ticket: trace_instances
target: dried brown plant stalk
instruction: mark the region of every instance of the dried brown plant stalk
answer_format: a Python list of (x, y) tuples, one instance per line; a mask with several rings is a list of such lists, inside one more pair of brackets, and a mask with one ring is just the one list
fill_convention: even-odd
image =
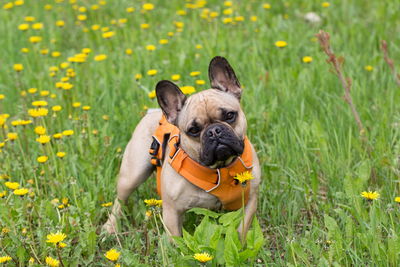
[(383, 53), (384, 57), (384, 59), (389, 67), (391, 71), (395, 81), (400, 88), (400, 74), (396, 72), (396, 71), (393, 60), (389, 57), (388, 46), (386, 41), (382, 39), (381, 44), (381, 49)]
[(327, 63), (333, 66), (333, 70), (336, 75), (339, 79), (344, 89), (344, 95), (343, 97), (345, 101), (349, 106), (351, 110), (358, 127), (360, 135), (361, 141), (366, 142), (366, 135), (365, 137), (366, 132), (362, 122), (359, 115), (358, 111), (357, 111), (350, 93), (351, 91), (352, 82), (350, 78), (346, 78), (343, 73), (342, 68), (343, 59), (336, 56), (332, 51), (330, 47), (330, 35), (326, 32), (321, 30), (316, 35), (323, 50), (328, 57)]

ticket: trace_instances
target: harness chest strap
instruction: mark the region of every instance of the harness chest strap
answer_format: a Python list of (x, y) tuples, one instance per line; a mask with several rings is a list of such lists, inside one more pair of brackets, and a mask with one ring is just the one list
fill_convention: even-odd
[[(245, 203), (247, 203), (250, 189), (250, 182), (244, 187), (233, 178), (238, 174), (247, 171), (251, 171), (252, 167), (252, 155), (251, 144), (246, 136), (244, 140), (244, 153), (236, 159), (233, 163), (226, 167), (218, 169), (212, 169), (204, 166), (198, 163), (189, 157), (186, 152), (179, 147), (179, 129), (173, 125), (173, 128), (169, 127), (164, 128), (170, 130), (169, 135), (163, 134), (163, 138), (169, 137), (158, 144), (162, 146), (157, 149), (156, 159), (161, 160), (157, 166), (157, 191), (161, 197), (161, 161), (164, 157), (166, 145), (168, 145), (170, 152), (168, 156), (168, 162), (180, 175), (196, 186), (217, 197), (223, 205), (224, 209), (231, 210), (236, 210), (242, 207), (242, 192), (244, 189)], [(169, 124), (163, 116), (160, 122), (160, 126), (155, 135), (161, 136), (162, 130), (159, 130), (165, 122)]]

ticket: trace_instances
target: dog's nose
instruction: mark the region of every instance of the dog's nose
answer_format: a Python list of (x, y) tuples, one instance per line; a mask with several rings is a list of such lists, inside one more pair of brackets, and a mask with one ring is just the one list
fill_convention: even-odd
[(222, 127), (218, 125), (213, 126), (215, 127), (210, 127), (207, 131), (207, 133), (206, 133), (208, 137), (220, 137), (222, 132)]

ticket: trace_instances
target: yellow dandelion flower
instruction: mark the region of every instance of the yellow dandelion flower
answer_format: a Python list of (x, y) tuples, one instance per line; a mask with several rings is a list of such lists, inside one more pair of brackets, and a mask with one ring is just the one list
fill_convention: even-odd
[(105, 202), (107, 203), (102, 203), (101, 206), (104, 207), (109, 207), (113, 205), (113, 203), (111, 202)]
[(24, 24), (20, 24), (18, 27), (19, 30), (24, 31), (29, 29), (29, 24), (25, 23)]
[(82, 110), (87, 111), (89, 111), (91, 108), (91, 106), (86, 105), (82, 107)]
[(302, 59), (303, 63), (311, 63), (313, 60), (313, 58), (309, 56), (304, 56)]
[(151, 51), (157, 50), (155, 49), (157, 48), (153, 45), (146, 45), (145, 49), (146, 47), (146, 50)]
[(107, 259), (111, 261), (117, 261), (120, 255), (120, 251), (119, 253), (116, 249), (111, 249), (104, 254)]
[(51, 10), (52, 9), (52, 5), (48, 4), (47, 3), (44, 7), (45, 10)]
[(271, 5), (269, 3), (265, 3), (264, 5), (263, 3), (263, 8), (266, 9), (271, 9)]
[(47, 96), (51, 93), (47, 90), (42, 90), (41, 92), (40, 90), (40, 95), (43, 96)]
[(46, 128), (42, 126), (37, 126), (36, 128), (35, 126), (34, 132), (39, 135), (44, 135), (46, 132)]
[(161, 45), (168, 44), (169, 40), (168, 42), (168, 39), (160, 39), (159, 42)]
[(151, 99), (154, 99), (156, 97), (156, 93), (155, 90), (152, 90), (152, 91), (148, 93), (148, 97)]
[(70, 136), (74, 134), (74, 131), (72, 130), (65, 130), (61, 133), (65, 136)]
[(14, 192), (13, 192), (15, 195), (22, 196), (28, 193), (30, 191), (26, 188), (22, 188), (14, 190)]
[(142, 78), (142, 74), (138, 74), (140, 73), (136, 74), (135, 75), (135, 80), (140, 80)]
[(55, 233), (52, 233), (48, 235), (47, 234), (47, 238), (46, 242), (48, 243), (52, 243), (55, 244), (60, 242), (64, 240), (67, 237), (66, 234), (59, 232)]
[(154, 5), (150, 3), (146, 3), (142, 5), (142, 9), (148, 11), (150, 11), (154, 9)]
[(103, 54), (99, 54), (101, 55), (96, 55), (94, 58), (95, 61), (102, 61), (106, 59), (107, 57), (107, 55)]
[(14, 132), (9, 132), (11, 133), (7, 133), (7, 139), (11, 141), (13, 141), (17, 139), (18, 138), (18, 134)]
[(10, 232), (10, 229), (6, 227), (5, 227), (3, 228), (2, 229), (2, 233), (6, 234)]
[(144, 201), (146, 205), (150, 207), (154, 206), (161, 207), (162, 205), (162, 200), (158, 200), (153, 198), (151, 199), (145, 199)]
[(29, 37), (29, 42), (33, 43), (35, 43), (33, 44), (38, 43), (42, 41), (42, 37), (38, 36), (33, 36)]
[(152, 215), (153, 214), (151, 210), (147, 210), (145, 214), (147, 218), (150, 218)]
[(40, 156), (37, 158), (37, 162), (41, 163), (45, 163), (48, 159), (48, 156)]
[(279, 48), (283, 48), (287, 46), (287, 42), (285, 41), (277, 41), (276, 43), (275, 41), (275, 46)]
[(102, 35), (103, 38), (107, 39), (112, 38), (115, 34), (115, 32), (111, 31), (107, 32), (104, 32)]
[(40, 117), (47, 116), (48, 112), (48, 109), (46, 108), (40, 108), (36, 109), (30, 109), (28, 110), (28, 114), (33, 117)]
[(50, 143), (50, 136), (46, 135), (40, 135), (39, 138), (36, 139), (36, 141), (43, 145), (44, 144), (48, 143), (49, 141)]
[(11, 2), (7, 2), (9, 3), (5, 3), (3, 6), (3, 9), (7, 10), (13, 8), (14, 4)]
[(57, 157), (61, 158), (65, 157), (66, 153), (67, 152), (58, 152), (56, 153)]
[(79, 21), (83, 21), (87, 20), (87, 15), (83, 14), (81, 14), (77, 16), (77, 20)]
[(57, 20), (55, 24), (57, 27), (61, 27), (65, 26), (65, 22), (62, 20)]
[(254, 178), (251, 172), (247, 171), (244, 172), (236, 174), (237, 175), (233, 178), (235, 179), (239, 181), (239, 182), (243, 184), (247, 181), (253, 179), (254, 179)]
[(62, 89), (65, 90), (69, 90), (73, 88), (75, 86), (73, 84), (69, 83), (65, 82), (67, 83), (63, 83), (62, 85)]
[(63, 109), (62, 108), (60, 105), (55, 105), (57, 106), (53, 106), (52, 109), (54, 112), (57, 112)]
[(330, 6), (330, 3), (328, 2), (324, 2), (320, 5), (325, 8), (326, 8)]
[(43, 23), (36, 23), (32, 24), (32, 29), (39, 30), (43, 28)]
[(364, 68), (366, 71), (371, 72), (373, 69), (374, 68), (370, 65), (366, 65)]
[(146, 29), (150, 28), (150, 25), (146, 23), (142, 23), (141, 25), (140, 23), (140, 28), (142, 29)]
[(176, 13), (176, 14), (182, 16), (184, 16), (188, 13), (184, 10), (178, 10)]
[(375, 192), (369, 191), (363, 191), (361, 194), (361, 196), (370, 201), (375, 200), (377, 200), (380, 196), (380, 194), (378, 192), (374, 191)]
[(153, 76), (157, 74), (157, 70), (153, 69), (151, 69), (147, 71), (147, 75), (152, 76)]
[(20, 72), (24, 69), (23, 64), (14, 64), (13, 67), (14, 70), (18, 72)]
[(125, 51), (125, 54), (130, 55), (134, 54), (133, 53), (133, 50), (129, 48), (128, 47)]
[(108, 115), (104, 115), (103, 114), (102, 119), (108, 121), (109, 120), (109, 116)]
[(36, 101), (32, 102), (32, 105), (36, 107), (48, 106), (46, 105), (48, 104), (47, 101), (39, 100), (41, 101)]
[(395, 197), (395, 202), (400, 203), (400, 197)]
[(36, 18), (32, 16), (27, 16), (23, 19), (27, 22), (32, 22), (36, 20)]
[(126, 7), (126, 12), (129, 13), (131, 13), (135, 11), (135, 8), (133, 7), (128, 7), (127, 9)]
[(190, 71), (190, 76), (194, 77), (199, 75), (202, 73), (199, 71), (192, 71), (191, 73)]
[(181, 76), (178, 74), (173, 74), (171, 77), (171, 78), (173, 81), (177, 81), (180, 80)]
[(196, 92), (195, 88), (192, 86), (184, 86), (180, 87), (180, 90), (185, 94), (192, 94)]
[(45, 260), (47, 265), (51, 267), (58, 267), (60, 263), (59, 260), (55, 259), (51, 257), (46, 257), (46, 259)]
[(72, 105), (74, 108), (80, 107), (81, 106), (81, 102), (73, 102)]
[(197, 80), (194, 82), (198, 85), (204, 85), (206, 82), (203, 80)]
[(205, 252), (203, 253), (198, 253), (194, 254), (193, 258), (198, 261), (204, 263), (212, 260), (214, 258), (211, 255)]
[(8, 188), (12, 190), (15, 190), (19, 188), (20, 186), (21, 185), (17, 182), (5, 182), (4, 185)]
[(4, 263), (12, 260), (13, 259), (9, 256), (3, 256), (1, 257), (0, 258), (0, 263)]
[(63, 135), (61, 134), (63, 133), (55, 133), (57, 134), (53, 134), (53, 138), (56, 139), (61, 139)]
[(1, 192), (0, 193), (0, 198), (2, 198), (6, 196), (7, 195), (7, 191), (3, 191)]

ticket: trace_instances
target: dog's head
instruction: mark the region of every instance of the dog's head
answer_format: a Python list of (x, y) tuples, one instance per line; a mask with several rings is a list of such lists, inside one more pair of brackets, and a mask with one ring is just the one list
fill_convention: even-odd
[(182, 149), (193, 159), (203, 165), (213, 168), (223, 167), (229, 165), (235, 158), (243, 153), (247, 124), (245, 116), (240, 106), (240, 101), (242, 90), (239, 82), (232, 68), (224, 57), (216, 57), (211, 60), (209, 68), (209, 76), (212, 88), (187, 97), (182, 93), (178, 86), (169, 81), (160, 81), (156, 87), (156, 93), (159, 104), (168, 121), (178, 127), (180, 131), (180, 144)]

